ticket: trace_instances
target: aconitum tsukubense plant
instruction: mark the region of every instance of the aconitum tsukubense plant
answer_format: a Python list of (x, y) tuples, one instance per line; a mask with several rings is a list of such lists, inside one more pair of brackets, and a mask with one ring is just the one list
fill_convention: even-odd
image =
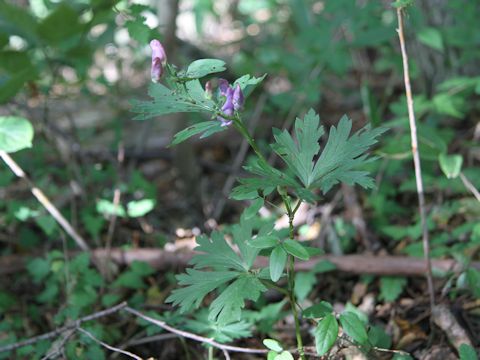
[[(292, 134), (286, 129), (273, 129), (273, 143), (269, 146), (283, 161), (283, 165), (277, 168), (268, 162), (247, 129), (242, 111), (250, 94), (265, 77), (241, 76), (231, 84), (223, 78), (215, 79), (213, 74), (225, 71), (225, 62), (217, 59), (199, 59), (182, 69), (168, 63), (164, 49), (158, 40), (152, 40), (152, 83), (149, 89), (150, 101), (133, 101), (133, 112), (137, 113), (136, 120), (144, 120), (171, 113), (196, 112), (204, 114), (211, 119), (195, 123), (175, 135), (171, 144), (178, 144), (195, 135), (205, 138), (233, 126), (248, 142), (257, 157), (244, 168), (252, 176), (240, 179), (229, 196), (236, 200), (248, 200), (252, 203), (241, 215), (239, 223), (229, 227), (229, 231), (214, 231), (210, 236), (202, 235), (197, 238), (197, 252), (185, 274), (177, 275), (178, 282), (182, 287), (173, 291), (166, 301), (179, 306), (182, 313), (201, 306), (206, 295), (212, 293), (217, 295), (209, 306), (209, 320), (220, 326), (240, 321), (246, 300), (255, 301), (269, 288), (280, 291), (288, 301), (294, 319), (298, 354), (301, 359), (305, 359), (303, 340), (300, 330), (301, 321), (314, 321), (315, 344), (318, 354), (323, 355), (332, 347), (338, 336), (339, 322), (345, 332), (360, 345), (369, 345), (363, 323), (352, 312), (345, 312), (337, 316), (329, 303), (322, 302), (302, 311), (298, 305), (295, 293), (295, 262), (305, 260), (323, 251), (297, 241), (294, 223), (295, 214), (303, 202), (315, 203), (335, 185), (342, 182), (352, 185), (357, 184), (365, 188), (372, 188), (374, 183), (368, 172), (362, 169), (366, 163), (375, 160), (366, 153), (386, 129), (367, 126), (352, 134), (352, 121), (343, 115), (336, 127), (332, 125), (327, 136), (318, 116), (311, 108), (302, 118), (296, 118)], [(266, 197), (276, 195), (281, 199), (289, 219), (289, 228), (285, 231), (275, 230), (272, 222), (255, 229), (257, 212), (264, 205)], [(260, 256), (268, 257), (269, 267), (257, 268), (255, 260)], [(268, 343), (271, 350), (269, 359), (282, 354), (282, 350)], [(325, 136), (323, 150), (319, 142)], [(201, 85), (205, 77), (210, 79)]]

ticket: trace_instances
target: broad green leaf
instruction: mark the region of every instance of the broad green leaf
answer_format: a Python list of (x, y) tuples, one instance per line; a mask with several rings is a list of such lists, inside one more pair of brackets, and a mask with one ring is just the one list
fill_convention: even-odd
[(138, 17), (133, 20), (128, 20), (125, 25), (131, 38), (137, 41), (141, 45), (147, 44), (149, 40), (150, 34), (151, 29), (145, 23), (146, 18), (142, 16)]
[(380, 297), (387, 302), (395, 301), (398, 297), (403, 291), (407, 283), (406, 278), (400, 277), (386, 276), (380, 277)]
[(283, 246), (286, 252), (287, 252), (291, 255), (296, 257), (302, 260), (307, 260), (309, 259), (309, 255), (306, 249), (297, 241), (289, 239), (288, 239), (283, 242)]
[(339, 319), (343, 329), (347, 335), (351, 337), (355, 341), (362, 345), (366, 345), (368, 342), (368, 336), (366, 331), (365, 326), (362, 322), (357, 316), (357, 315), (351, 312), (345, 312), (341, 314)]
[(463, 158), (461, 155), (453, 155), (439, 154), (439, 160), (440, 166), (442, 170), (446, 177), (450, 179), (458, 177), (462, 168)]
[(267, 290), (257, 277), (252, 274), (243, 274), (231, 284), (214, 300), (210, 306), (209, 320), (216, 321), (221, 325), (241, 319), (241, 310), (245, 304), (245, 299), (256, 301), (261, 293)]
[(283, 351), (283, 347), (281, 346), (279, 342), (273, 339), (265, 339), (264, 338), (263, 343), (268, 349), (278, 352), (279, 352)]
[(306, 299), (306, 298), (311, 291), (314, 285), (317, 281), (315, 274), (312, 272), (299, 272), (295, 274), (294, 294), (295, 292), (296, 297), (300, 302)]
[(459, 350), (460, 360), (478, 360), (478, 358), (477, 353), (473, 347), (467, 344), (461, 344)]
[(271, 280), (275, 282), (279, 280), (283, 273), (287, 259), (287, 254), (281, 245), (277, 245), (273, 250), (270, 256), (269, 264), (270, 274)]
[(4, 0), (0, 0), (0, 32), (4, 32), (10, 35), (18, 35), (28, 40), (35, 41), (37, 34), (37, 27), (38, 25), (35, 18), (31, 13), (20, 7), (12, 5)]
[(390, 336), (384, 331), (384, 329), (379, 326), (374, 325), (370, 327), (368, 333), (369, 341), (372, 345), (373, 346), (385, 349), (389, 349), (390, 348), (392, 344), (392, 340)]
[(32, 125), (27, 119), (19, 117), (9, 116), (0, 116), (0, 150), (9, 153), (21, 150), (32, 146), (32, 143), (34, 132)]
[(127, 213), (129, 217), (141, 217), (145, 215), (154, 209), (156, 201), (153, 199), (141, 199), (143, 200), (134, 201), (130, 201), (127, 205)]
[(249, 244), (253, 247), (261, 249), (274, 247), (279, 244), (279, 240), (280, 241), (278, 237), (274, 235), (266, 235), (264, 236), (258, 236), (255, 238), (249, 241)]
[(321, 302), (310, 307), (302, 311), (302, 316), (306, 318), (322, 318), (329, 314), (333, 313), (333, 308), (331, 304), (325, 301), (321, 301)]
[(203, 77), (209, 74), (214, 73), (221, 72), (226, 70), (224, 61), (216, 59), (201, 59), (193, 62), (189, 65), (185, 74), (185, 77), (194, 79)]
[(267, 360), (275, 360), (275, 357), (278, 355), (277, 352), (271, 351), (270, 350), (267, 354)]
[(439, 51), (443, 51), (444, 49), (443, 41), (442, 36), (439, 30), (429, 27), (425, 27), (427, 28), (420, 29), (418, 33), (418, 37), (419, 41), (428, 46), (434, 49)]
[(191, 137), (200, 133), (204, 133), (201, 138), (207, 137), (204, 134), (208, 132), (209, 136), (214, 133), (223, 131), (228, 128), (224, 126), (222, 127), (220, 121), (207, 121), (192, 125), (174, 135), (173, 142), (172, 140), (172, 145), (176, 145), (186, 140)]
[(63, 41), (75, 36), (80, 36), (83, 25), (78, 22), (79, 16), (78, 12), (64, 2), (62, 2), (38, 25), (38, 33), (42, 38), (42, 39), (51, 44), (56, 45)]
[(335, 342), (338, 336), (338, 331), (339, 329), (337, 321), (334, 315), (330, 313), (323, 318), (318, 324), (314, 332), (316, 349), (319, 355), (323, 355), (327, 353), (331, 348)]

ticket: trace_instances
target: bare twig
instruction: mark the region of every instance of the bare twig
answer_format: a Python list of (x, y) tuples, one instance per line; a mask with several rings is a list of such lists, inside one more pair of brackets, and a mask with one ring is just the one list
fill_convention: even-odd
[(480, 200), (480, 193), (470, 181), (461, 171), (459, 175), (462, 181), (465, 186), (475, 197), (479, 202)]
[(228, 345), (217, 342), (211, 338), (208, 338), (201, 336), (185, 331), (174, 328), (168, 325), (164, 322), (153, 318), (146, 315), (134, 309), (126, 306), (123, 310), (132, 314), (148, 322), (158, 326), (165, 330), (169, 332), (174, 333), (182, 337), (206, 344), (219, 349), (223, 351), (239, 352), (244, 353), (252, 353), (263, 354), (269, 351), (266, 349), (259, 349), (245, 348)]
[(114, 352), (120, 353), (128, 356), (134, 359), (139, 360), (143, 360), (142, 358), (128, 351), (123, 350), (112, 346), (107, 344), (104, 342), (98, 339), (92, 334), (86, 330), (80, 327), (77, 330), (88, 336), (88, 337), (102, 346)]
[(28, 183), (32, 193), (37, 199), (53, 217), (59, 224), (73, 239), (80, 248), (84, 251), (90, 251), (89, 247), (85, 241), (71, 225), (41, 190), (31, 181), (23, 170), (13, 159), (6, 151), (0, 151), (0, 156), (15, 175)]
[(33, 344), (39, 341), (50, 339), (58, 336), (69, 330), (75, 329), (79, 328), (82, 323), (103, 317), (117, 312), (127, 306), (127, 302), (123, 302), (119, 304), (107, 309), (91, 314), (76, 320), (70, 324), (64, 326), (56, 329), (52, 331), (35, 337), (0, 347), (0, 353), (17, 349), (18, 348)]
[(404, 37), (403, 16), (403, 8), (399, 7), (397, 10), (397, 15), (399, 27), (397, 30), (399, 38), (403, 63), (404, 75), (404, 79), (409, 119), (411, 134), (411, 142), (413, 159), (414, 163), (416, 183), (419, 205), (419, 209), (422, 231), (424, 257), (427, 265), (426, 270), (426, 275), (430, 300), (430, 306), (433, 311), (435, 304), (435, 297), (432, 272), (432, 268), (430, 256), (430, 251), (429, 236), (426, 221), (425, 199), (424, 195), (421, 165), (418, 146), (417, 133), (412, 94), (410, 82), (408, 59)]
[[(107, 256), (105, 264), (105, 274), (109, 280), (111, 276), (110, 265), (110, 254), (113, 237), (114, 235), (117, 217), (117, 210), (119, 206), (121, 198), (121, 194), (120, 183), (119, 179), (117, 179), (113, 197), (113, 202), (114, 210), (112, 216), (111, 214), (105, 245), (107, 252)], [(119, 178), (121, 174), (118, 174), (121, 170), (122, 165), (124, 161), (125, 155), (125, 149), (122, 141), (118, 144), (117, 163), (117, 177)]]

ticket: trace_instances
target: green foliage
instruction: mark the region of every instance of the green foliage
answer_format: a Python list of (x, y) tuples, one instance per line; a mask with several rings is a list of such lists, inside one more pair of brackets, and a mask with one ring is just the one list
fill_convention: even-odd
[(272, 281), (276, 282), (282, 277), (285, 267), (287, 260), (287, 253), (281, 245), (277, 245), (272, 251), (270, 255), (269, 264), (270, 277)]
[(0, 116), (0, 151), (10, 152), (14, 152), (31, 147), (34, 134), (34, 131), (32, 126), (28, 120), (24, 118), (11, 116)]
[(190, 79), (196, 79), (201, 78), (213, 73), (221, 72), (225, 70), (225, 62), (221, 60), (215, 59), (201, 59), (193, 62), (189, 65), (184, 75), (183, 76)]
[[(239, 248), (240, 253), (238, 255), (225, 240), (225, 234), (214, 232), (210, 239), (205, 236), (199, 237), (197, 251), (201, 252), (190, 260), (194, 268), (187, 270), (186, 274), (177, 276), (180, 285), (185, 285), (180, 289), (174, 290), (167, 300), (175, 305), (180, 305), (181, 310), (185, 312), (193, 307), (198, 307), (207, 294), (225, 285), (220, 295), (210, 304), (209, 320), (224, 324), (240, 320), (241, 310), (245, 304), (245, 300), (257, 300), (261, 292), (267, 290), (261, 281), (261, 276), (259, 272), (252, 269), (253, 262), (258, 252), (257, 248), (250, 246), (247, 240), (251, 238), (252, 227), (248, 220), (243, 219), (240, 224), (232, 228), (233, 243)], [(206, 268), (211, 268), (215, 271), (199, 271)]]
[(400, 277), (393, 277), (385, 276), (380, 278), (380, 297), (387, 302), (391, 302), (396, 300), (403, 291), (407, 283), (407, 279)]
[(338, 336), (338, 331), (339, 329), (337, 321), (334, 315), (330, 313), (323, 318), (318, 324), (316, 328), (314, 333), (315, 337), (315, 346), (317, 351), (319, 355), (323, 355), (328, 352), (335, 342)]
[(462, 344), (459, 350), (460, 360), (478, 360), (478, 356), (477, 353), (474, 348), (469, 345), (465, 344)]
[(357, 316), (355, 313), (349, 312), (345, 312), (340, 315), (339, 319), (343, 329), (347, 335), (351, 337), (353, 340), (362, 345), (366, 345), (369, 341), (367, 332), (366, 331), (365, 326)]
[(443, 172), (447, 178), (452, 179), (458, 177), (462, 168), (463, 158), (461, 155), (451, 155), (439, 154), (439, 160), (440, 166)]

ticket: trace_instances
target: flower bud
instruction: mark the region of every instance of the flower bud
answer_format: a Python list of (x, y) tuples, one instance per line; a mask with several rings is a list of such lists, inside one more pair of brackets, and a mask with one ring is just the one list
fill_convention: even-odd
[(164, 71), (164, 67), (167, 63), (167, 59), (165, 51), (162, 45), (158, 40), (155, 39), (150, 42), (150, 46), (152, 50), (151, 76), (153, 82), (159, 82), (162, 75)]
[(232, 100), (234, 108), (237, 111), (242, 109), (244, 102), (244, 97), (243, 93), (239, 84), (237, 84), (233, 92)]
[(230, 88), (229, 82), (226, 80), (222, 78), (221, 77), (218, 81), (218, 87), (221, 96), (227, 96), (227, 93)]
[(213, 91), (211, 82), (210, 80), (206, 82), (205, 87), (205, 97), (208, 99), (212, 99), (213, 95)]

